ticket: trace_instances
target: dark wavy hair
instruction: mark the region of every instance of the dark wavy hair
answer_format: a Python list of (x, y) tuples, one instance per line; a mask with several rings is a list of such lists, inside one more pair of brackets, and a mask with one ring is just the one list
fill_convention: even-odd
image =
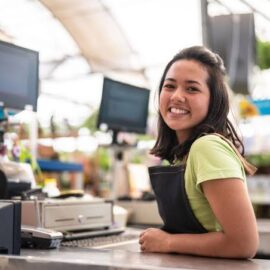
[(180, 60), (190, 60), (198, 62), (207, 70), (208, 74), (207, 84), (210, 91), (210, 99), (208, 113), (205, 119), (199, 124), (193, 128), (191, 136), (186, 141), (182, 143), (177, 140), (176, 132), (167, 126), (159, 111), (158, 120), (158, 135), (156, 143), (149, 153), (153, 154), (172, 163), (177, 159), (182, 160), (188, 153), (193, 142), (198, 138), (206, 134), (218, 133), (224, 136), (233, 143), (242, 155), (244, 154), (244, 147), (242, 142), (228, 118), (229, 108), (229, 103), (228, 90), (225, 78), (226, 72), (223, 61), (219, 56), (203, 46), (194, 46), (182, 50), (174, 56), (165, 68), (159, 86), (159, 96), (162, 89), (166, 75), (173, 63)]

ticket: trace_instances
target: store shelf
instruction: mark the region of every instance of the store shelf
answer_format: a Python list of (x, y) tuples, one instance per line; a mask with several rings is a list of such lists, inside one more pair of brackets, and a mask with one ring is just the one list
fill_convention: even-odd
[(58, 174), (64, 173), (66, 172), (72, 175), (74, 175), (74, 181), (72, 181), (71, 186), (72, 189), (83, 189), (83, 165), (80, 163), (67, 162), (63, 162), (55, 160), (38, 159), (37, 161), (41, 171), (49, 173)]
[(37, 161), (39, 166), (42, 171), (57, 172), (81, 172), (83, 171), (83, 167), (82, 164), (78, 163), (67, 162), (63, 162), (55, 160), (42, 160), (40, 159)]

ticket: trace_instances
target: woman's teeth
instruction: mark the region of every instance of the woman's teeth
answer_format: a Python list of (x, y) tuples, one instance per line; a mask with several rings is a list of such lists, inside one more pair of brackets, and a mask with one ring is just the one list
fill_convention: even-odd
[(170, 111), (175, 114), (187, 114), (188, 112), (188, 111), (181, 109), (173, 108), (172, 107)]

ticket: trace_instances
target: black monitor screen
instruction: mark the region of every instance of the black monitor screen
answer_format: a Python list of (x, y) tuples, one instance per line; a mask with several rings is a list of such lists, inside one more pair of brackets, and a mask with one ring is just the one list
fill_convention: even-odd
[(21, 110), (25, 109), (25, 105), (31, 105), (36, 112), (37, 107), (38, 87), (38, 73), (39, 57), (38, 52), (24, 48), (8, 43), (0, 41), (0, 101), (4, 102), (5, 107), (12, 109)]
[(228, 15), (223, 15), (212, 17), (210, 17), (209, 22), (210, 22), (209, 33), (210, 48), (222, 57), (229, 77), (229, 82), (230, 86), (235, 93), (245, 94), (246, 95), (250, 93), (251, 89), (254, 66), (256, 62), (256, 40), (254, 20), (254, 14), (230, 14)]
[(97, 126), (98, 125), (99, 128), (101, 124), (106, 124), (108, 129), (116, 131), (120, 131), (140, 133), (145, 133), (147, 124), (148, 109), (149, 95), (150, 91), (147, 89), (134, 86), (124, 83), (106, 78), (104, 77), (102, 98), (99, 113)]

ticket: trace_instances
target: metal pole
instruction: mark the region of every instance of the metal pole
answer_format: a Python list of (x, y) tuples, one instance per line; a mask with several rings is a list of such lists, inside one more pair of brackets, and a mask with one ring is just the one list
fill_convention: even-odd
[(209, 47), (209, 29), (208, 12), (208, 1), (206, 0), (201, 0), (201, 14), (202, 32), (202, 37), (203, 45), (207, 47)]

